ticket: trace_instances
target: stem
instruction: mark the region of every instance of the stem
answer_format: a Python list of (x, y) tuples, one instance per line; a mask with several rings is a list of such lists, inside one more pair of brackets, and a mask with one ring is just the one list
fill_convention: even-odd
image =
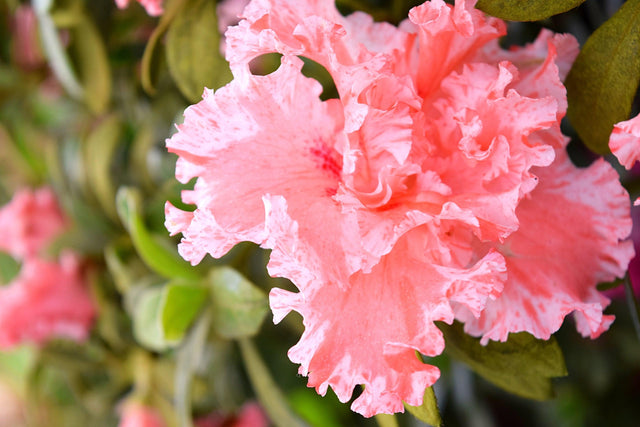
[(284, 396), (273, 380), (265, 364), (251, 340), (247, 338), (238, 340), (245, 367), (251, 383), (259, 401), (273, 422), (278, 427), (303, 427), (307, 425), (293, 414), (287, 404)]

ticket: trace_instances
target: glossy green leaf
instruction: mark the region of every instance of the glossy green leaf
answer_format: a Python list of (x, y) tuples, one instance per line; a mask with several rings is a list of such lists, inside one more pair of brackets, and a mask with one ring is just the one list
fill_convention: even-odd
[(189, 101), (196, 102), (200, 100), (205, 87), (210, 88), (216, 88), (230, 81), (231, 75), (226, 62), (218, 52), (221, 37), (217, 28), (216, 3), (208, 0), (188, 0), (172, 22), (167, 32), (166, 49), (167, 60), (170, 72), (179, 89)]
[(629, 118), (633, 101), (640, 81), (640, 5), (640, 0), (629, 0), (607, 21), (592, 34), (584, 45), (565, 82), (569, 101), (568, 117), (581, 138), (590, 149), (601, 154), (609, 153), (608, 141), (614, 124)]
[(141, 63), (141, 82), (143, 89), (150, 94), (155, 94), (155, 87), (159, 66), (159, 62), (160, 41), (168, 29), (170, 24), (179, 12), (184, 6), (187, 0), (167, 0), (164, 5), (164, 12), (161, 16), (157, 26), (151, 35), (148, 41), (144, 51)]
[(161, 320), (163, 333), (165, 340), (177, 342), (181, 340), (207, 299), (208, 293), (207, 289), (202, 286), (178, 281), (174, 281), (166, 286), (164, 292), (164, 298), (162, 307)]
[(208, 277), (208, 281), (212, 294), (213, 301), (214, 325), (218, 333), (223, 337), (232, 339), (251, 336), (257, 333), (268, 310), (267, 298), (262, 290), (258, 288), (235, 270), (229, 267), (224, 266), (212, 269)]
[(510, 334), (507, 342), (489, 342), (486, 346), (480, 345), (480, 340), (465, 333), (462, 325), (457, 322), (450, 326), (443, 323), (437, 324), (445, 336), (446, 346), (446, 352), (453, 357), (465, 363), (477, 373), (496, 385), (508, 391), (526, 398), (541, 400), (553, 397), (551, 378), (567, 375), (562, 351), (553, 337), (546, 341), (537, 339), (525, 332)]
[(0, 285), (7, 284), (19, 273), (20, 267), (20, 263), (7, 253), (0, 251)]
[(404, 405), (408, 412), (409, 412), (418, 419), (432, 426), (437, 427), (442, 426), (442, 421), (437, 404), (436, 396), (432, 387), (428, 387), (425, 391), (423, 399), (423, 404), (420, 406), (412, 406), (405, 403)]
[(116, 197), (117, 210), (121, 220), (130, 235), (134, 245), (140, 256), (147, 266), (163, 277), (170, 278), (184, 278), (197, 280), (200, 276), (197, 270), (191, 266), (179, 256), (175, 247), (166, 239), (154, 234), (147, 229), (142, 219), (142, 200), (140, 192), (133, 188), (123, 187), (118, 190)]
[(116, 149), (122, 134), (122, 124), (120, 119), (114, 115), (110, 115), (102, 120), (88, 136), (83, 146), (84, 154), (84, 163), (86, 167), (86, 176), (88, 183), (104, 211), (113, 219), (117, 219), (117, 214), (115, 204), (115, 195), (114, 180), (111, 176), (110, 169), (112, 160)]
[(477, 7), (490, 15), (507, 20), (518, 21), (535, 21), (544, 19), (570, 10), (582, 4), (585, 0), (556, 0), (552, 1), (544, 0), (529, 0), (525, 1), (519, 0), (478, 0)]

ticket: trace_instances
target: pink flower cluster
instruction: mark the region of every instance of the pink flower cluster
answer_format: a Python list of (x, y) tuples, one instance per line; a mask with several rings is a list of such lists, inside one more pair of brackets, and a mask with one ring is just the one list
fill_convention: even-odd
[[(628, 237), (631, 227), (628, 197), (613, 169), (601, 159), (585, 170), (574, 167), (564, 150), (567, 142), (559, 127), (567, 106), (563, 81), (579, 49), (574, 37), (543, 31), (532, 45), (506, 51), (499, 47), (498, 38), (506, 33), (505, 23), (474, 9), (475, 0), (457, 0), (454, 6), (435, 0), (416, 6), (399, 27), (377, 22), (362, 12), (342, 17), (331, 0), (252, 0), (243, 12), (241, 22), (227, 31), (227, 55), (235, 80), (217, 91), (206, 90), (202, 101), (186, 109), (184, 122), (167, 142), (168, 150), (179, 155), (175, 175), (183, 184), (197, 177), (194, 189), (183, 193), (183, 201), (197, 206), (189, 213), (166, 204), (166, 226), (172, 234), (181, 233), (180, 254), (195, 265), (208, 253), (219, 258), (240, 241), (251, 241), (271, 250), (269, 274), (289, 278), (300, 292), (272, 289), (269, 301), (277, 323), (293, 309), (304, 316), (305, 333), (288, 354), (321, 395), (331, 386), (341, 401), (348, 402), (356, 385), (365, 387), (351, 408), (365, 416), (403, 411), (403, 403), (421, 405), (424, 390), (438, 379), (440, 370), (419, 360), (415, 352), (434, 357), (444, 350), (445, 342), (434, 322), (464, 321), (466, 331), (483, 340), (506, 340), (510, 332), (525, 331), (546, 340), (572, 312), (579, 332), (595, 339), (614, 319), (602, 313), (609, 301), (594, 288), (597, 283), (623, 275), (634, 252)], [(334, 80), (340, 99), (320, 100), (321, 84), (302, 75), (302, 56), (324, 65)], [(281, 67), (267, 76), (252, 75), (249, 65), (253, 59), (273, 51), (282, 54)]]
[(5, 349), (26, 342), (41, 343), (54, 337), (63, 337), (80, 341), (86, 339), (95, 313), (95, 309), (87, 290), (80, 263), (75, 254), (65, 251), (56, 262), (46, 259), (42, 252), (65, 228), (66, 221), (51, 190), (45, 188), (35, 191), (23, 190), (17, 193), (9, 204), (0, 209), (0, 232), (4, 238), (0, 243), (0, 250), (11, 255), (22, 264), (19, 274), (8, 284), (0, 288), (0, 348)]

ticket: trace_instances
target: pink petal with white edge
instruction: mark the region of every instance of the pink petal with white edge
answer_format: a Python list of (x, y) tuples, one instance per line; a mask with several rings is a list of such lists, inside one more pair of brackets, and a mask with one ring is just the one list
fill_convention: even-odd
[(457, 310), (456, 316), (465, 322), (465, 330), (472, 335), (481, 336), (485, 344), (489, 339), (504, 341), (510, 332), (526, 331), (541, 339), (548, 339), (561, 325), (566, 315), (575, 311), (578, 330), (585, 336), (596, 337), (609, 326), (614, 317), (602, 314), (609, 300), (596, 290), (596, 285), (623, 276), (634, 253), (632, 242), (626, 239), (631, 230), (631, 222), (628, 195), (619, 183), (617, 174), (610, 165), (601, 159), (587, 169), (578, 169), (573, 165), (564, 151), (559, 150), (553, 166), (535, 171), (540, 178), (540, 183), (527, 199), (522, 201), (517, 210), (520, 226), (498, 249), (505, 256), (509, 276), (502, 296), (495, 301), (490, 301), (480, 317), (476, 318), (465, 310)]
[(421, 405), (425, 388), (433, 384), (439, 376), (439, 370), (418, 360), (414, 351), (430, 356), (440, 354), (444, 347), (444, 340), (434, 321), (452, 322), (454, 316), (449, 301), (455, 301), (477, 312), (489, 298), (495, 298), (500, 293), (505, 275), (504, 259), (496, 252), (492, 252), (469, 269), (433, 265), (424, 255), (437, 238), (424, 227), (413, 230), (402, 237), (391, 252), (368, 274), (358, 272), (352, 276), (347, 291), (329, 283), (322, 286), (299, 286), (300, 292), (294, 293), (274, 288), (270, 294), (270, 302), (274, 315), (274, 320), (279, 321), (290, 310), (298, 311), (304, 318), (305, 331), (300, 340), (288, 353), (291, 360), (300, 364), (299, 373), (309, 377), (308, 385), (324, 395), (330, 385), (343, 403), (349, 400), (356, 385), (364, 385), (364, 392), (352, 403), (352, 409), (367, 417), (380, 413), (403, 412), (403, 401), (411, 405)]
[(609, 142), (609, 147), (620, 163), (627, 169), (631, 169), (636, 161), (640, 160), (640, 114), (632, 119), (615, 124)]

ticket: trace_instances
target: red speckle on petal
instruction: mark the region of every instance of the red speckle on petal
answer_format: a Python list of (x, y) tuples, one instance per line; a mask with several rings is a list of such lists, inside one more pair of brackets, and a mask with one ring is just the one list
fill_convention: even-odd
[(325, 144), (321, 141), (317, 141), (315, 145), (310, 150), (310, 152), (313, 156), (319, 168), (327, 172), (336, 178), (340, 180), (341, 170), (341, 162), (337, 152), (333, 149)]

